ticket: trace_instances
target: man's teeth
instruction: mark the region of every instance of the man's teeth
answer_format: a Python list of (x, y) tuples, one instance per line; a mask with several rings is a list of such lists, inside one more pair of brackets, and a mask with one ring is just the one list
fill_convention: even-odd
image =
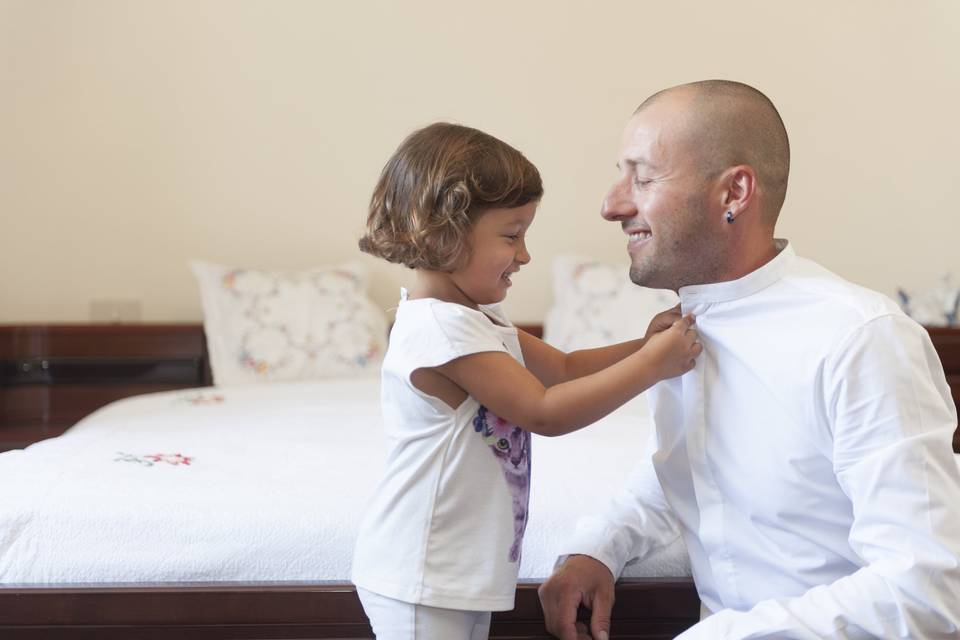
[(634, 232), (629, 234), (629, 240), (633, 241), (638, 240), (636, 241), (648, 239), (652, 234), (648, 231), (641, 231), (639, 232)]

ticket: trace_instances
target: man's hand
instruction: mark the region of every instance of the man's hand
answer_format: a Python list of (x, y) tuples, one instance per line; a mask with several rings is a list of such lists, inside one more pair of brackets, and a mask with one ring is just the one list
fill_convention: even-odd
[[(606, 565), (588, 556), (582, 555), (572, 555), (540, 586), (538, 593), (545, 616), (546, 629), (553, 635), (563, 640), (580, 640), (585, 637), (597, 640), (608, 640), (611, 620), (611, 612), (614, 601), (614, 577)], [(581, 604), (591, 609), (590, 635), (584, 635), (583, 625), (577, 625), (577, 611)]]

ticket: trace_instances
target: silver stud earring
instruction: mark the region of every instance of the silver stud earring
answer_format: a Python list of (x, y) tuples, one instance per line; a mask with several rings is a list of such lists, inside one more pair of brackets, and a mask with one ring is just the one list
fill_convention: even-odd
[(727, 211), (725, 215), (725, 220), (726, 218), (727, 223), (733, 223), (734, 221), (734, 217), (731, 211)]

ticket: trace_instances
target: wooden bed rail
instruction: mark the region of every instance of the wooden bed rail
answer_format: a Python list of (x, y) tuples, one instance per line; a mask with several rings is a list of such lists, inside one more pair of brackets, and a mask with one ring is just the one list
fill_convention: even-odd
[[(186, 640), (290, 638), (373, 638), (353, 586), (328, 583), (229, 583), (189, 584), (74, 585), (62, 588), (34, 587), (0, 587), (0, 636), (6, 640), (50, 640), (92, 638), (99, 640)], [(682, 578), (629, 579), (618, 582), (612, 638), (626, 640), (665, 640), (676, 636), (699, 619), (699, 599), (691, 580)], [(494, 613), (490, 638), (494, 640), (550, 639), (543, 625), (543, 613), (536, 593), (537, 583), (520, 584), (514, 611)]]

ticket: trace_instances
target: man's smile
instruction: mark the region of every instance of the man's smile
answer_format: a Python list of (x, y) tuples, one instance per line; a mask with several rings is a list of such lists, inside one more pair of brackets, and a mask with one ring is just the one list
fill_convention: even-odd
[(624, 229), (624, 231), (628, 237), (628, 249), (638, 248), (644, 244), (652, 238), (652, 233), (649, 229), (641, 228), (633, 228), (631, 229)]

